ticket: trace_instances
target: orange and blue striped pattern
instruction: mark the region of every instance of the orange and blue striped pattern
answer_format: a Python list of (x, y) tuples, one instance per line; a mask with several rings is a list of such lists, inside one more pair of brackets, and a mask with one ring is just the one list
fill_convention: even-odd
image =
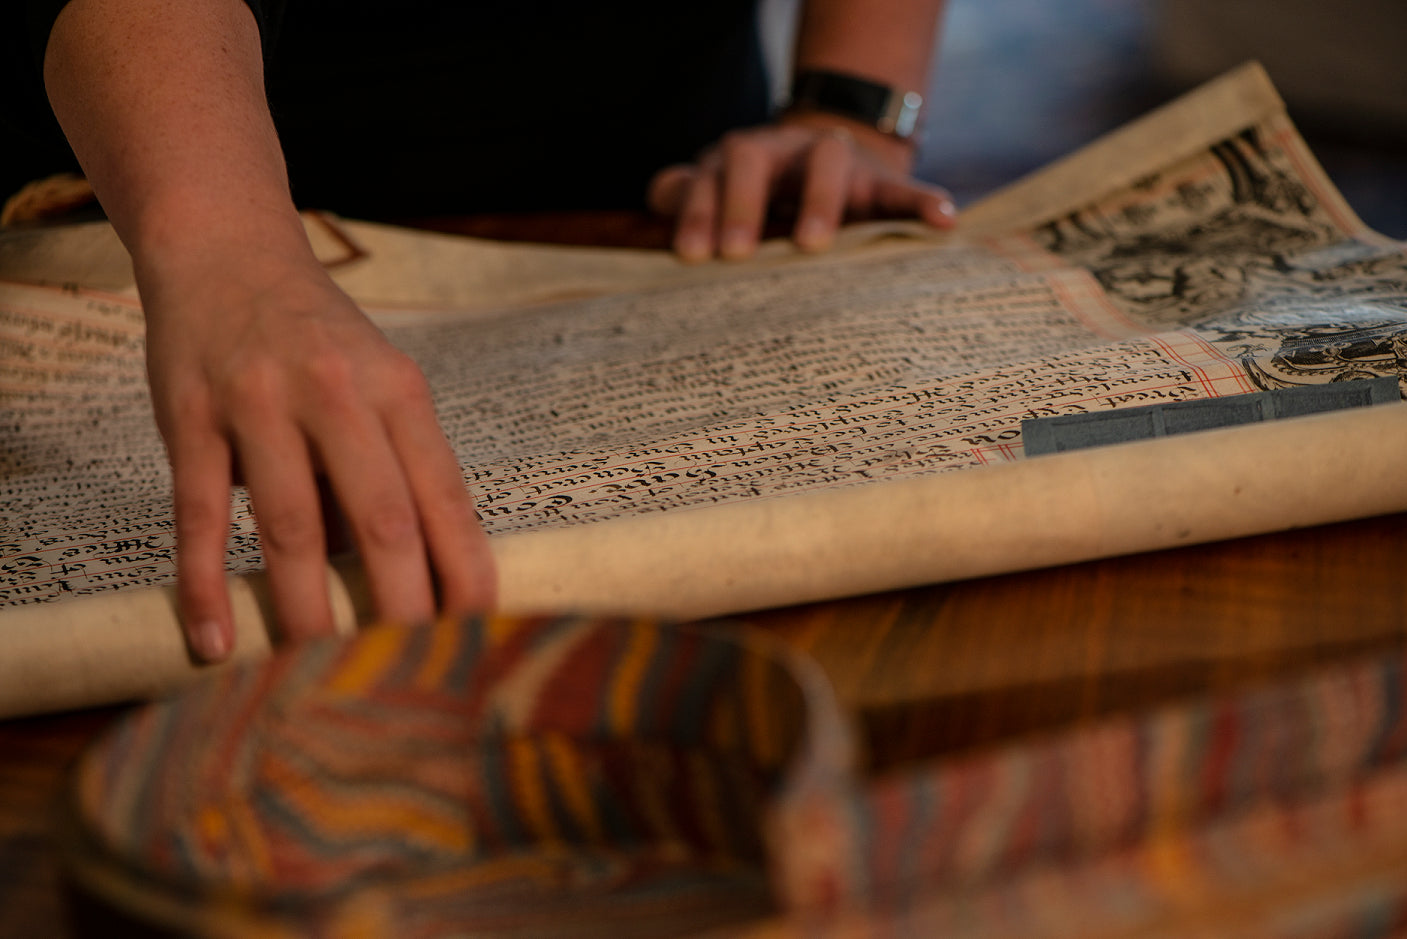
[(77, 778), (80, 812), (102, 845), (148, 881), (251, 916), (295, 915), (301, 930), (331, 935), (352, 897), (373, 889), (398, 936), (443, 935), (473, 924), (552, 932), (583, 903), (609, 909), (612, 918), (637, 919), (647, 935), (664, 923), (700, 928), (768, 911), (760, 819), (802, 732), (802, 697), (789, 671), (774, 654), (759, 654), (704, 632), (643, 623), (541, 618), (443, 621), (426, 628), (376, 626), (349, 643), (318, 641), (280, 655), (265, 666), (229, 672), (172, 702), (151, 706), (121, 725), (85, 762)]
[(1016, 937), (1211, 935), (1363, 939), (1407, 933), (1407, 662), (1397, 656), (1338, 666), (1279, 685), (1110, 721), (1091, 728), (864, 779), (854, 773), (847, 725), (815, 666), (756, 633), (622, 621), (547, 618), (444, 621), (425, 628), (375, 627), (349, 642), (315, 641), (136, 713), (89, 753), (76, 773), (76, 812), (91, 840), (137, 882), (265, 934), (338, 936), (672, 936), (787, 915), (804, 931), (847, 928), (857, 935)]

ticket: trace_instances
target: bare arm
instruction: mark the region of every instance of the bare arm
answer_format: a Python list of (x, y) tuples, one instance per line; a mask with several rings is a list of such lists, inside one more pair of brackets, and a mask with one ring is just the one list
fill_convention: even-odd
[(822, 68), (859, 74), (901, 89), (920, 90), (926, 86), (944, 0), (809, 0), (804, 4), (796, 42), (795, 69)]
[[(663, 170), (651, 184), (650, 201), (657, 210), (677, 217), (675, 248), (684, 258), (699, 259), (718, 253), (725, 257), (746, 257), (754, 251), (769, 203), (780, 194), (796, 196), (799, 208), (793, 237), (801, 247), (814, 250), (828, 247), (845, 214), (911, 215), (939, 226), (951, 226), (954, 207), (944, 191), (910, 179), (914, 145), (837, 115), (815, 112), (784, 115), (777, 124), (730, 134), (694, 165)], [(919, 91), (925, 87), (944, 0), (810, 0), (804, 3), (795, 52), (796, 70), (821, 69), (854, 74), (897, 89)]]
[(193, 650), (209, 660), (228, 654), (233, 635), (222, 567), (233, 471), (240, 470), (257, 514), (280, 622), (292, 634), (314, 634), (330, 629), (324, 539), (315, 474), (325, 472), (370, 572), (378, 613), (402, 620), (428, 617), (435, 609), (430, 570), (435, 568), (448, 610), (490, 604), (494, 585), (488, 552), (458, 467), (439, 430), (423, 378), (329, 279), (314, 259), (289, 193), (283, 160), (264, 96), (258, 30), (249, 8), (236, 0), (72, 0), (56, 21), (45, 56), (45, 82), (53, 109), (133, 260), (148, 322), (148, 367), (156, 411), (173, 469), (182, 616)]
[(61, 13), (50, 36), (44, 65), (46, 89), (63, 129), (117, 229), (139, 262), (167, 257), (182, 261), (193, 245), (220, 238), (267, 240), (286, 250), (307, 250), (287, 186), (282, 155), (264, 99), (259, 35), (251, 12), (238, 0), (199, 0), (195, 3), (111, 0), (73, 0)]

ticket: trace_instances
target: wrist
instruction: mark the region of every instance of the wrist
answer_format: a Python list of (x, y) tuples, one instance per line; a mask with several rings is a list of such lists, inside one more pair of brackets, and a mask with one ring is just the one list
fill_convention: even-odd
[(204, 191), (191, 192), (171, 191), (145, 202), (122, 234), (132, 256), (138, 285), (155, 278), (175, 277), (187, 272), (238, 272), (238, 276), (257, 276), (267, 271), (271, 276), (292, 264), (316, 263), (302, 223), (290, 201), (283, 205), (277, 200), (246, 198), (223, 199)]
[(905, 175), (910, 174), (916, 158), (916, 145), (913, 139), (901, 139), (883, 133), (865, 122), (826, 112), (809, 110), (788, 110), (780, 115), (779, 122), (785, 125), (803, 127), (814, 130), (843, 132), (853, 139), (855, 143), (878, 159), (887, 167)]
[(882, 134), (905, 140), (914, 135), (923, 102), (922, 94), (906, 86), (902, 87), (855, 72), (828, 68), (799, 68), (793, 79), (789, 109), (835, 114), (871, 126)]

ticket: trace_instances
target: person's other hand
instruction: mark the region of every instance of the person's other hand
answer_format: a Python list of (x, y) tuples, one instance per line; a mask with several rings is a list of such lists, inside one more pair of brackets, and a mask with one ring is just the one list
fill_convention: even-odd
[(702, 153), (695, 164), (671, 166), (659, 171), (649, 185), (648, 202), (654, 212), (677, 219), (673, 248), (684, 260), (699, 261), (718, 255), (730, 259), (743, 259), (755, 252), (770, 207), (795, 206), (794, 242), (805, 251), (827, 250), (844, 220), (878, 217), (914, 217), (940, 228), (953, 226), (955, 205), (945, 190), (911, 178), (912, 151), (909, 144), (844, 119), (820, 114), (789, 115), (777, 123), (733, 132)]
[(320, 510), (318, 475), (324, 473), (367, 569), (374, 604), (380, 617), (412, 621), (434, 616), (437, 584), (443, 611), (459, 612), (491, 606), (495, 585), (491, 557), (456, 459), (439, 428), (428, 387), (414, 363), (393, 347), (311, 259), (292, 260), (269, 251), (242, 259), (216, 253), (213, 261), (138, 271), (148, 320), (148, 368), (155, 409), (173, 470), (180, 608), (188, 642), (197, 656), (211, 662), (227, 656), (235, 639), (223, 568), (234, 474), (247, 486), (259, 528), (278, 623), (286, 636), (328, 633), (333, 626), (325, 564), (327, 521)]

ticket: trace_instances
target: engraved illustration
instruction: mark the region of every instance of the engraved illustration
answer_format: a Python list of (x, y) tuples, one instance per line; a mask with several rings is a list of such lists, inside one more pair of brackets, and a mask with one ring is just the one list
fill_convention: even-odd
[(1323, 212), (1312, 192), (1296, 177), (1282, 150), (1263, 145), (1263, 129), (1252, 128), (1189, 162), (1136, 184), (1131, 192), (1039, 227), (1033, 235), (1044, 248), (1089, 270), (1115, 303), (1137, 321), (1163, 328), (1192, 324), (1220, 315), (1282, 275), (1288, 256), (1322, 247), (1343, 237)]

